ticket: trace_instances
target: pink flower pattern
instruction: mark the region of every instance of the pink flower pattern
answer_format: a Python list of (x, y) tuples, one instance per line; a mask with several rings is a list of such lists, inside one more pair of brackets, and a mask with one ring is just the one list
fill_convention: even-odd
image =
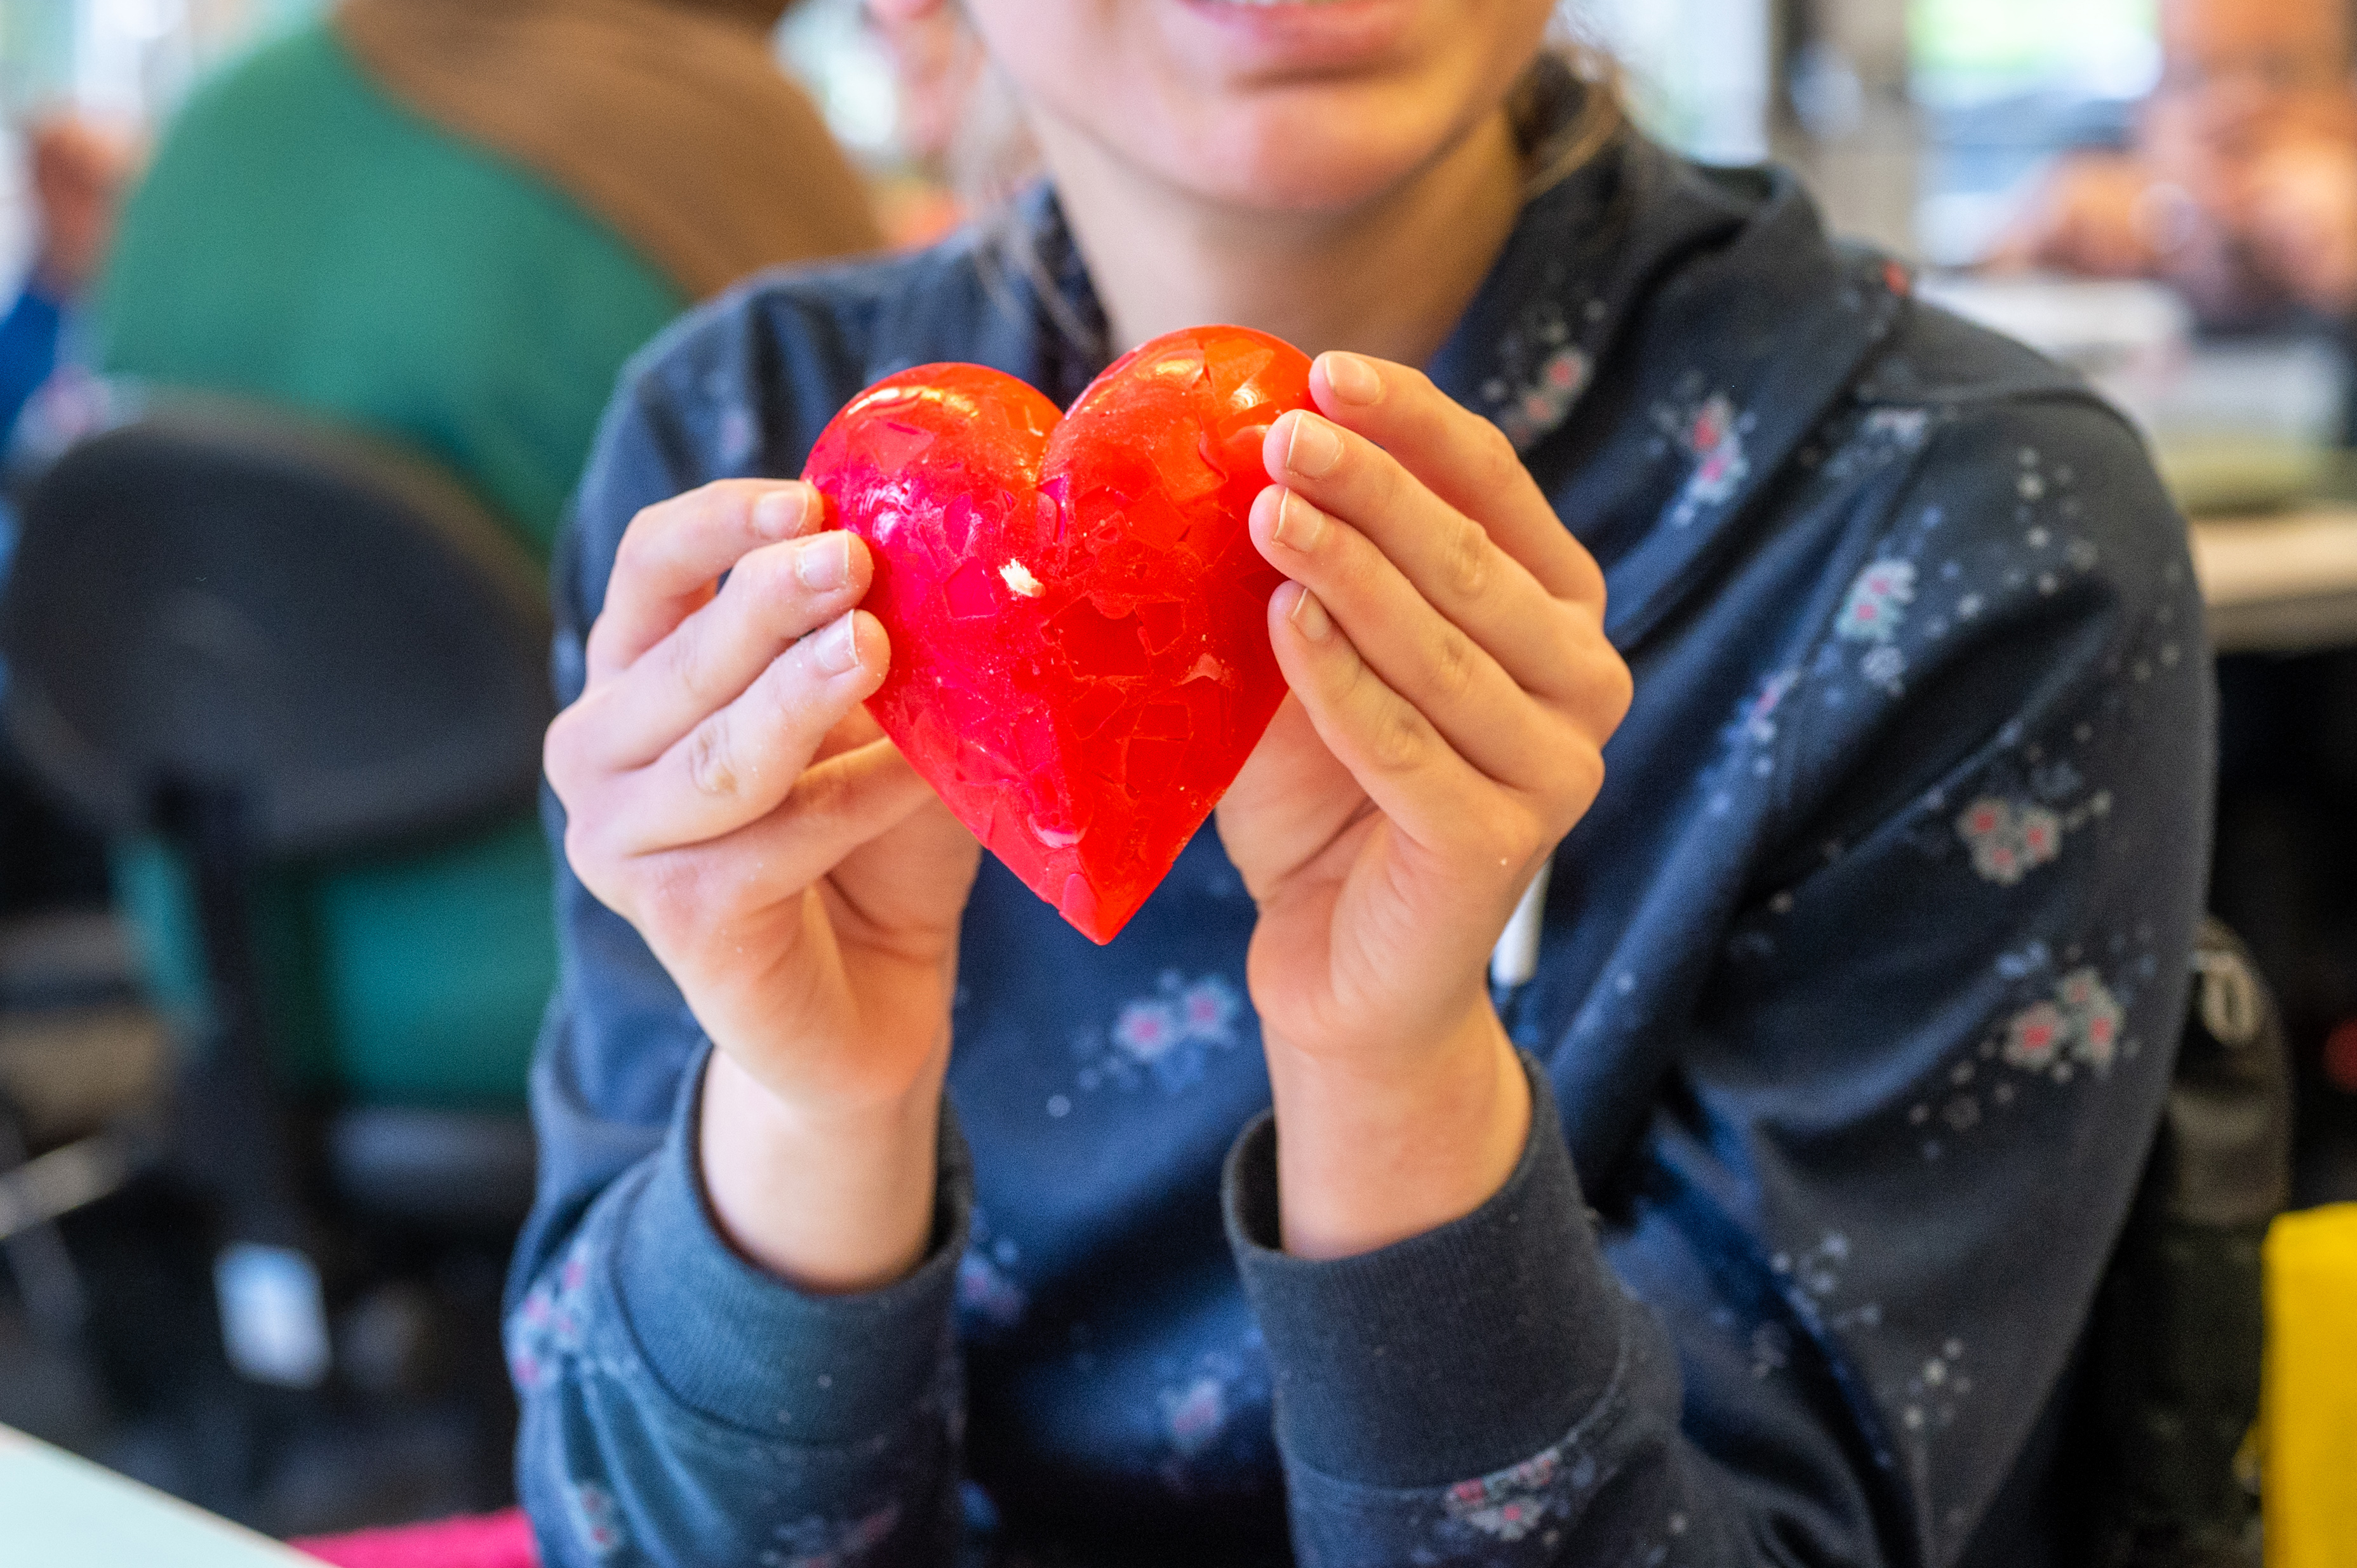
[(2055, 1060), (2068, 1038), (2069, 1026), (2064, 1015), (2052, 1003), (2041, 1001), (2018, 1013), (2008, 1023), (2003, 1054), (2009, 1063), (2034, 1070), (2042, 1070)]
[(1567, 1479), (1575, 1489), (1587, 1485), (1582, 1473), (1592, 1478), (1593, 1461), (1584, 1456), (1580, 1466), (1566, 1476), (1559, 1450), (1551, 1448), (1515, 1466), (1481, 1477), (1459, 1482), (1448, 1489), (1443, 1501), (1447, 1519), (1501, 1541), (1517, 1541), (1535, 1532), (1548, 1518), (1564, 1510), (1566, 1499), (1561, 1483)]
[(1738, 726), (1741, 736), (1760, 746), (1774, 741), (1777, 733), (1775, 718), (1781, 705), (1801, 679), (1799, 670), (1783, 670), (1770, 675), (1757, 693), (1743, 703), (1738, 714)]
[(1885, 559), (1869, 564), (1854, 581), (1835, 620), (1835, 634), (1846, 640), (1885, 644), (1893, 639), (1906, 618), (1906, 607), (1914, 598), (1917, 578), (1917, 567), (1910, 561)]
[(961, 1313), (971, 1320), (969, 1326), (1007, 1330), (1020, 1324), (1029, 1305), (1028, 1295), (1014, 1273), (1020, 1261), (1019, 1248), (1011, 1237), (993, 1236), (987, 1216), (977, 1208), (973, 1217), (973, 1240), (960, 1261), (956, 1282), (956, 1302)]
[(1151, 1080), (1167, 1092), (1176, 1092), (1202, 1079), (1211, 1051), (1232, 1048), (1238, 1041), (1237, 1023), (1243, 1004), (1234, 986), (1219, 975), (1207, 975), (1190, 981), (1174, 972), (1163, 973), (1153, 994), (1125, 1002), (1104, 1035), (1084, 1033), (1074, 1039), (1075, 1053), (1082, 1058), (1081, 1087), (1092, 1090), (1108, 1082), (1131, 1089)]
[(566, 1358), (578, 1355), (584, 1348), (588, 1311), (586, 1298), (591, 1273), (591, 1251), (587, 1240), (577, 1240), (556, 1267), (532, 1286), (507, 1326), (508, 1357), (511, 1377), (520, 1390), (538, 1391), (554, 1380)]
[(584, 1480), (574, 1482), (566, 1491), (566, 1504), (576, 1535), (595, 1558), (601, 1560), (613, 1556), (628, 1544), (628, 1535), (621, 1520), (619, 1509), (611, 1492), (597, 1483)]
[(892, 1535), (901, 1519), (898, 1503), (889, 1503), (853, 1520), (806, 1520), (776, 1531), (780, 1549), (764, 1553), (760, 1560), (765, 1568), (852, 1568)]
[(1577, 348), (1566, 345), (1555, 349), (1541, 364), (1535, 375), (1508, 392), (1495, 420), (1519, 449), (1526, 449), (1562, 424), (1588, 382), (1592, 369), (1588, 357)]
[(2007, 886), (2018, 885), (2029, 872), (2060, 857), (2064, 822), (2055, 811), (2039, 804), (1991, 796), (1975, 800), (1955, 818), (1955, 830), (1970, 850), (1975, 871), (1986, 879)]
[(2104, 984), (2099, 972), (2090, 966), (2066, 974), (2058, 989), (2058, 998), (2075, 1026), (2072, 1047), (2073, 1057), (2101, 1072), (2108, 1069), (2117, 1054), (2125, 1015), (2122, 1005)]
[(1481, 386), (1480, 394), (1488, 414), (1520, 451), (1527, 452), (1563, 424), (1593, 379), (1592, 353), (1574, 341), (1574, 317), (1592, 322), (1601, 315), (1592, 300), (1585, 312), (1567, 313), (1562, 301), (1541, 297), (1500, 342), (1497, 373)]
[(1752, 472), (1745, 435), (1751, 423), (1726, 393), (1714, 393), (1686, 410), (1657, 406), (1653, 419), (1694, 460), (1695, 466), (1666, 519), (1673, 527), (1691, 524), (1703, 510), (1731, 500)]
[(1171, 1446), (1181, 1457), (1192, 1457), (1215, 1441), (1227, 1422), (1226, 1387), (1220, 1378), (1207, 1373), (1182, 1389), (1164, 1391), (1158, 1397)]
[(2006, 1026), (2002, 1054), (2007, 1063), (2032, 1072), (2062, 1071), (2066, 1059), (2089, 1066), (2100, 1075), (2107, 1071), (2118, 1056), (2126, 1010), (2093, 966), (2072, 970), (2059, 981), (2053, 999), (2039, 1001), (2015, 1014)]

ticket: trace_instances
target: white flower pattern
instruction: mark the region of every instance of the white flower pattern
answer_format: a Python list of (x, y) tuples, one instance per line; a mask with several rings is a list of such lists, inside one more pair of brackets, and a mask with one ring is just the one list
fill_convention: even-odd
[(1866, 566), (1853, 582), (1835, 623), (1835, 634), (1845, 640), (1888, 645), (1899, 631), (1915, 595), (1918, 573), (1914, 562), (1888, 558)]

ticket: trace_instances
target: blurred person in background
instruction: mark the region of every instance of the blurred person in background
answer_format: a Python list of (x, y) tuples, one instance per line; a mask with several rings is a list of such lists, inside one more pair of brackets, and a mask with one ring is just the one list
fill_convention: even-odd
[(105, 262), (122, 193), (137, 170), (141, 152), (136, 138), (125, 131), (67, 113), (38, 118), (26, 131), (26, 163), (38, 223), (37, 252), (15, 304), (0, 325), (0, 446), (4, 446), (27, 404), (56, 371), (70, 320)]
[[(65, 112), (37, 117), (24, 128), (25, 163), (36, 228), (34, 254), (16, 300), (0, 321), (0, 454), (10, 454), (20, 427), (39, 423), (29, 411), (76, 401), (63, 384), (87, 385), (88, 376), (60, 376), (60, 368), (72, 366), (78, 316), (110, 248), (119, 200), (143, 156), (138, 138), (128, 130)], [(12, 759), (0, 744), (0, 914), (11, 915), (90, 902), (103, 890), (103, 875), (95, 845), (71, 830), (18, 778)], [(15, 527), (10, 503), (0, 499), (0, 581), (13, 552)]]
[(199, 92), (171, 127), (153, 173), (135, 194), (101, 306), (106, 367), (156, 382), (231, 391), (302, 406), (406, 440), (450, 466), (544, 550), (619, 363), (681, 309), (766, 266), (871, 249), (881, 242), (863, 190), (807, 98), (778, 70), (768, 38), (787, 0), (347, 0), (320, 19), (266, 47)]
[[(437, 460), (482, 497), (544, 560), (619, 367), (680, 310), (767, 266), (871, 249), (882, 243), (864, 191), (806, 96), (780, 72), (770, 41), (787, 0), (350, 0), (272, 41), (198, 90), (167, 131), (151, 172), (131, 199), (97, 310), (103, 370), (163, 389), (198, 389), (268, 401), (395, 440)], [(318, 960), (302, 1015), (275, 1019), (282, 1048), (357, 1096), (432, 1103), (520, 1102), (529, 1049), (554, 972), (546, 854), (533, 822), (522, 819), (393, 864), (330, 867), (261, 895), (262, 918)], [(169, 876), (125, 874), (135, 919), (152, 935), (187, 927), (165, 903)]]
[(2181, 290), (2206, 324), (2220, 327), (2287, 325), (2303, 317), (2342, 323), (2357, 314), (2357, 76), (2352, 68), (2352, 18), (2346, 0), (2164, 0), (2159, 9), (2164, 62), (2160, 83), (2143, 109), (2131, 149), (2071, 156), (2053, 170), (1996, 251), (1998, 265), (2168, 282)]
[(940, 5), (937, 0), (866, 0), (862, 10), (891, 64), (898, 101), (897, 145), (904, 169), (878, 191), (883, 220), (893, 244), (913, 248), (941, 240), (974, 212), (996, 210), (1037, 171), (1037, 156), (1014, 99), (990, 68), (986, 54), (962, 7)]

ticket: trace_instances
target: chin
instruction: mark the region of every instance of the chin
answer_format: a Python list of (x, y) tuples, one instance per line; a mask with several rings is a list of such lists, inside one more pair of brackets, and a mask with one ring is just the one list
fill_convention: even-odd
[(1215, 4), (1211, 0), (966, 0), (970, 16), (994, 58), (1015, 83), (1045, 142), (1072, 134), (1165, 188), (1243, 214), (1340, 215), (1379, 200), (1447, 156), (1470, 128), (1491, 118), (1513, 80), (1540, 47), (1554, 0), (1338, 0), (1323, 4)]
[(1292, 93), (1290, 102), (1228, 107), (1170, 128), (1170, 134), (1146, 142), (1172, 151), (1163, 156), (1137, 148), (1160, 178), (1199, 199), (1235, 209), (1269, 215), (1338, 216), (1373, 203), (1445, 156), (1469, 129), (1398, 101), (1399, 94), (1358, 92), (1348, 96), (1390, 101), (1353, 104), (1332, 104), (1329, 93)]

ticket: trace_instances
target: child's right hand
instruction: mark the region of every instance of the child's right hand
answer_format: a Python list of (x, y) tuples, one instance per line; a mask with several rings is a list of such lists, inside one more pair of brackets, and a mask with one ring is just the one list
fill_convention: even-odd
[[(603, 610), (587, 637), (586, 690), (551, 725), (544, 753), (547, 777), (567, 812), (565, 854), (585, 886), (631, 923), (672, 976), (718, 1051), (705, 1087), (704, 1173), (724, 1228), (756, 1260), (813, 1289), (864, 1289), (913, 1262), (930, 1224), (934, 1117), (946, 1056), (959, 926), (979, 849), (859, 705), (883, 681), (889, 655), (884, 628), (856, 606), (872, 579), (866, 544), (845, 531), (821, 532), (824, 501), (802, 483), (730, 479), (641, 510), (620, 542)], [(802, 1201), (788, 1214), (774, 1200), (788, 1181)]]

